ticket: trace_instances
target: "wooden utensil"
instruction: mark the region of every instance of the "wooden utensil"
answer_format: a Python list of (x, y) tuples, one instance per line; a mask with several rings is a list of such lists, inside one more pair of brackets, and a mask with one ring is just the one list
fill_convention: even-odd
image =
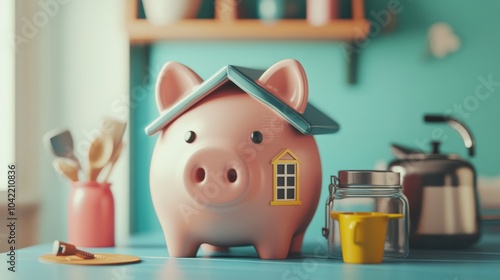
[(113, 140), (113, 153), (112, 158), (115, 153), (116, 153), (119, 146), (122, 141), (123, 136), (126, 129), (127, 123), (119, 121), (116, 120), (109, 117), (105, 117), (102, 122), (101, 129), (103, 133), (109, 135)]
[(123, 135), (125, 131), (127, 124), (127, 123), (116, 120), (109, 117), (105, 117), (101, 125), (101, 131), (105, 134), (110, 135), (113, 140), (114, 146), (114, 150), (116, 150), (122, 140)]
[(74, 148), (73, 139), (71, 133), (66, 129), (62, 130), (54, 130), (49, 132), (44, 135), (44, 141), (48, 149), (56, 156), (70, 159), (76, 162), (78, 166), (78, 169), (81, 169), (81, 166), (79, 162), (74, 153)]
[(107, 168), (106, 174), (104, 178), (104, 182), (107, 182), (115, 163), (119, 157), (121, 153), (122, 145), (123, 145), (122, 140), (124, 133), (126, 129), (127, 123), (119, 121), (109, 117), (105, 117), (102, 122), (101, 129), (103, 133), (109, 135), (113, 140), (113, 152), (109, 161), (104, 168)]
[(102, 134), (93, 140), (89, 149), (88, 158), (89, 162), (89, 166), (88, 177), (89, 181), (96, 181), (97, 178), (103, 167), (107, 164), (110, 159), (113, 152), (113, 141), (111, 137), (107, 134)]
[(62, 175), (69, 179), (69, 180), (74, 182), (79, 180), (78, 175), (80, 169), (78, 164), (75, 160), (62, 157), (57, 157), (59, 158), (54, 159), (53, 164), (54, 168)]
[(109, 177), (115, 164), (117, 160), (120, 157), (123, 147), (126, 145), (122, 142), (120, 142), (118, 146), (114, 151), (114, 153), (111, 157), (108, 163), (109, 167), (108, 166), (107, 172), (104, 178), (103, 182), (108, 182)]

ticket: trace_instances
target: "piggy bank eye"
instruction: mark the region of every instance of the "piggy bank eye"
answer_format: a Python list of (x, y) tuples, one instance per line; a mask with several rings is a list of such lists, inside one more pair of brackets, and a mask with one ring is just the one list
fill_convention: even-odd
[(255, 131), (251, 133), (251, 137), (252, 141), (256, 144), (260, 144), (263, 140), (263, 136), (261, 132), (259, 131)]
[(195, 132), (191, 131), (187, 131), (184, 136), (184, 140), (188, 143), (193, 143), (195, 141), (196, 137), (196, 136)]

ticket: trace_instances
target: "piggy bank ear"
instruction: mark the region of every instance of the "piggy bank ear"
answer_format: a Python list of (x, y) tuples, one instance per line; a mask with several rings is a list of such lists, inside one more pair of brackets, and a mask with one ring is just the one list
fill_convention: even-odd
[(182, 64), (174, 62), (167, 62), (163, 67), (159, 74), (156, 86), (156, 101), (158, 109), (161, 112), (171, 107), (187, 96), (192, 89), (200, 84), (202, 80), (196, 73), (186, 66)]
[(282, 101), (300, 113), (303, 113), (307, 105), (308, 95), (308, 91), (307, 78), (304, 70), (302, 66), (298, 61), (292, 59), (289, 59), (278, 62), (265, 71), (257, 82), (276, 96)]

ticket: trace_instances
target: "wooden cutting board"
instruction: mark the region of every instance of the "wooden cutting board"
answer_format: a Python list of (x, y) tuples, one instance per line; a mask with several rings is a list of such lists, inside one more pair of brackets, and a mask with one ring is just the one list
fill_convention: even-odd
[(79, 257), (75, 256), (57, 256), (53, 254), (42, 255), (39, 259), (42, 262), (46, 262), (63, 264), (86, 265), (110, 265), (119, 264), (136, 263), (142, 261), (139, 257), (127, 255), (115, 254), (95, 254), (95, 259), (83, 259)]

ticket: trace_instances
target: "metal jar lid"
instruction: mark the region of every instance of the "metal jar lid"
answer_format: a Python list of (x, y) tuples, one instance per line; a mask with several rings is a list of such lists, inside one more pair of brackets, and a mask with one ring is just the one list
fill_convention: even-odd
[(342, 188), (361, 187), (384, 187), (384, 186), (393, 188), (396, 187), (400, 187), (400, 173), (396, 172), (389, 171), (369, 170), (342, 170), (338, 172), (338, 187)]

